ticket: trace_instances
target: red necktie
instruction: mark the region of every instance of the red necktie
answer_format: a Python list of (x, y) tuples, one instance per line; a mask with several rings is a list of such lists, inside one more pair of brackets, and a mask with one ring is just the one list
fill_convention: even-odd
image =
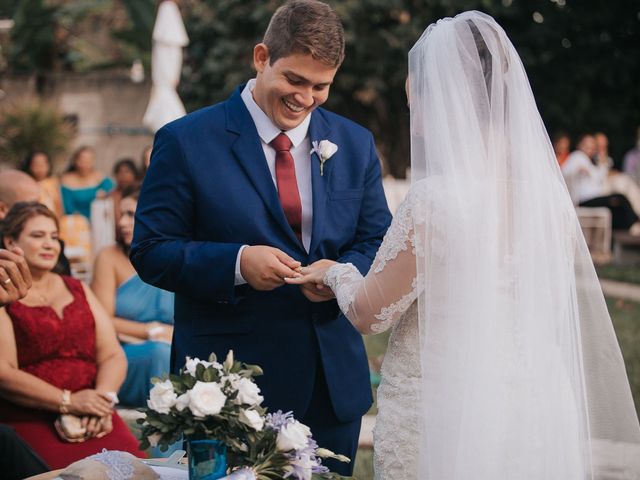
[(291, 141), (286, 134), (281, 133), (269, 144), (276, 150), (275, 164), (277, 189), (279, 198), (288, 222), (299, 240), (302, 242), (301, 224), (302, 220), (302, 207), (296, 177), (294, 160), (290, 152), (292, 145)]

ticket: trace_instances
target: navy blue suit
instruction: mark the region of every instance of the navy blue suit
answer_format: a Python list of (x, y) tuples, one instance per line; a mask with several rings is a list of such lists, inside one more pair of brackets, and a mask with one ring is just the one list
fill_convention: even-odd
[(336, 442), (336, 426), (351, 424), (349, 444), (356, 442), (360, 419), (372, 403), (367, 360), (361, 336), (340, 312), (335, 300), (315, 304), (307, 300), (297, 286), (286, 285), (271, 291), (258, 291), (247, 285), (234, 286), (236, 256), (242, 244), (273, 246), (306, 265), (323, 258), (353, 263), (364, 275), (368, 270), (391, 220), (382, 188), (380, 166), (371, 134), (359, 125), (320, 108), (313, 111), (309, 128), (310, 141), (331, 140), (339, 149), (325, 164), (322, 177), (318, 155), (312, 154), (313, 229), (308, 254), (288, 224), (271, 177), (255, 125), (240, 96), (241, 86), (227, 101), (197, 111), (164, 126), (155, 137), (151, 165), (144, 182), (137, 209), (131, 259), (143, 281), (176, 293), (172, 365), (174, 371), (182, 366), (186, 355), (206, 359), (212, 351), (220, 358), (233, 348), (237, 359), (262, 366), (265, 374), (257, 380), (270, 410), (293, 411), (298, 419), (309, 421), (318, 444), (354, 455)]

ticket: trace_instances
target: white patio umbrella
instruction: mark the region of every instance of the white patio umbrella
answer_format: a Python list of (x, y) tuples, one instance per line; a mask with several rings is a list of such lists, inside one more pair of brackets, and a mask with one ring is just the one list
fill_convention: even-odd
[(189, 40), (177, 5), (172, 0), (166, 0), (160, 4), (153, 31), (152, 68), (152, 87), (150, 99), (143, 121), (144, 125), (150, 128), (155, 132), (167, 123), (186, 114), (184, 106), (177, 93), (176, 88), (179, 82), (182, 64), (182, 48), (188, 44)]

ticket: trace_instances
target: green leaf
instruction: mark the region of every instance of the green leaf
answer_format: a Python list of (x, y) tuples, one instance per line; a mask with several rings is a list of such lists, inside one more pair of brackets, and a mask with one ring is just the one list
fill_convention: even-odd
[(206, 368), (203, 373), (202, 376), (202, 380), (205, 382), (214, 382), (215, 380), (215, 375), (212, 368)]

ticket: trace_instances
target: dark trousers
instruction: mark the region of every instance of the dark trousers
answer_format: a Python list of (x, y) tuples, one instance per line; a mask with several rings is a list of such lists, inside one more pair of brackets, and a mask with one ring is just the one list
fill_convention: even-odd
[(17, 480), (46, 472), (50, 470), (46, 464), (17, 434), (13, 428), (0, 423), (0, 477), (7, 480)]
[(579, 206), (584, 207), (606, 207), (611, 211), (612, 219), (612, 230), (628, 230), (634, 223), (638, 222), (639, 219), (627, 198), (621, 194), (614, 194), (606, 196), (594, 198), (580, 203)]
[(327, 466), (330, 470), (344, 476), (352, 476), (358, 444), (361, 422), (360, 418), (350, 422), (343, 423), (336, 418), (329, 394), (320, 360), (319, 359), (312, 399), (306, 414), (299, 420), (311, 429), (313, 436), (319, 447), (326, 448), (332, 451), (346, 456), (351, 459), (351, 463), (344, 463), (333, 460), (323, 460), (323, 465)]

